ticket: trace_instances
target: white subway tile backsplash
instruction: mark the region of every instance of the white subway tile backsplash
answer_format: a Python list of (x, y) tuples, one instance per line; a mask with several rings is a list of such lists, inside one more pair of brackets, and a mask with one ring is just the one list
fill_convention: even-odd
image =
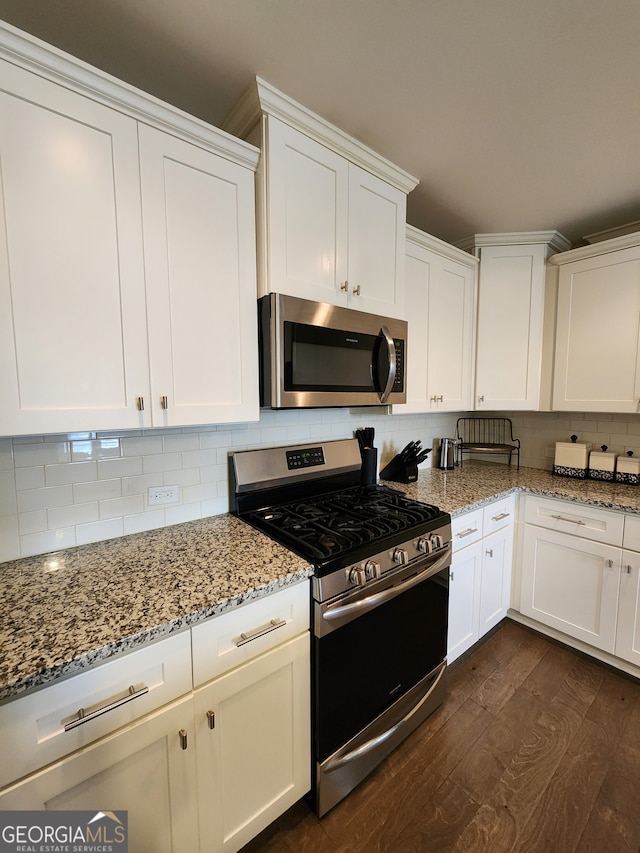
[(63, 528), (40, 533), (21, 535), (20, 538), (21, 556), (25, 556), (46, 553), (74, 546), (79, 543), (76, 538), (76, 532), (74, 527), (69, 528)]
[(15, 479), (16, 489), (35, 489), (45, 487), (45, 470), (44, 466), (32, 466), (34, 467), (15, 468)]
[(115, 478), (113, 479), (74, 484), (73, 488), (74, 502), (77, 503), (97, 501), (121, 496), (122, 480)]
[(106, 519), (126, 516), (140, 513), (144, 511), (145, 507), (144, 495), (132, 495), (130, 496), (120, 497), (109, 499), (99, 501), (98, 506), (100, 519)]
[(30, 466), (54, 464), (59, 463), (70, 462), (70, 447), (69, 442), (63, 441), (57, 441), (53, 442), (47, 442), (24, 444), (19, 444), (14, 447), (15, 466), (18, 468)]
[(9, 516), (0, 516), (0, 562), (12, 560), (22, 556), (20, 547), (20, 543), (18, 527), (18, 518), (16, 514)]
[(143, 464), (141, 456), (134, 456), (115, 459), (110, 459), (102, 460), (97, 463), (97, 473), (98, 479), (108, 479), (116, 477), (131, 477), (143, 474)]
[(45, 482), (47, 486), (52, 486), (88, 482), (92, 482), (97, 480), (97, 463), (94, 461), (87, 461), (83, 462), (73, 462), (63, 465), (59, 464), (45, 465)]
[[(422, 415), (389, 415), (367, 410), (322, 409), (301, 411), (262, 411), (258, 423), (215, 425), (166, 430), (89, 433), (0, 439), (0, 561), (164, 526), (228, 511), (228, 454), (230, 450), (350, 437), (357, 427), (374, 426), (382, 465), (409, 441), (418, 438), (429, 448), (435, 438), (454, 435), (458, 413), (437, 413)], [(609, 416), (578, 413), (513, 413), (504, 413), (514, 421), (514, 434), (522, 440), (522, 465), (551, 469), (553, 458), (546, 453), (559, 440), (566, 440), (574, 432), (597, 447), (604, 443), (619, 453), (631, 449), (640, 457), (640, 415)], [(179, 485), (180, 503), (164, 507), (147, 507), (147, 494), (150, 486)]]
[(57, 507), (47, 510), (47, 526), (52, 529), (70, 527), (79, 524), (99, 520), (98, 503), (94, 501), (85, 503), (74, 504), (69, 506)]
[(75, 528), (76, 532), (77, 545), (90, 543), (118, 537), (124, 535), (124, 527), (122, 518), (109, 519), (109, 520), (93, 522), (79, 525)]
[(70, 485), (62, 485), (60, 486), (22, 490), (17, 493), (17, 503), (18, 513), (27, 512), (40, 509), (48, 509), (52, 507), (70, 505), (73, 501), (73, 487)]

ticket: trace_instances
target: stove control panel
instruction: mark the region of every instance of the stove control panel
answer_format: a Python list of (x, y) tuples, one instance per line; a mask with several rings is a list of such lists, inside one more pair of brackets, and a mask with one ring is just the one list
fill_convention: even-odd
[(322, 446), (300, 449), (296, 450), (286, 451), (287, 466), (289, 470), (294, 470), (302, 468), (307, 468), (326, 464)]

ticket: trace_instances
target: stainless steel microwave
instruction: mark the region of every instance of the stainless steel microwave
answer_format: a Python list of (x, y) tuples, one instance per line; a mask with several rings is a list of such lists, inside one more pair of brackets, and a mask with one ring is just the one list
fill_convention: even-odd
[(404, 321), (280, 294), (273, 293), (259, 299), (259, 319), (261, 366), (261, 405), (270, 408), (340, 407), (402, 403), (406, 401), (405, 379), (408, 323)]

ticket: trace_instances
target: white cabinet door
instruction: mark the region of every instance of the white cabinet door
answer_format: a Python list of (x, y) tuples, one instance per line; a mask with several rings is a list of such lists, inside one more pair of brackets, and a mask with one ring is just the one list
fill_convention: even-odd
[(553, 408), (562, 411), (574, 410), (596, 412), (638, 412), (640, 397), (640, 246), (560, 265), (553, 404)]
[(218, 851), (236, 851), (304, 795), (310, 789), (310, 719), (309, 634), (305, 633), (235, 669), (196, 691), (195, 704), (201, 851), (207, 853)]
[(205, 150), (142, 124), (139, 130), (151, 386), (151, 407), (154, 426), (250, 421), (259, 419), (255, 259), (254, 172)]
[(0, 95), (0, 160), (1, 164), (0, 253), (0, 434), (16, 434), (137, 427), (146, 425), (145, 415), (136, 408), (136, 397), (148, 395), (144, 282), (142, 251), (137, 138), (136, 121), (9, 63), (0, 63), (4, 90)]
[(404, 318), (404, 254), (406, 211), (406, 194), (355, 165), (349, 163), (349, 213), (348, 280), (349, 307), (378, 315)]
[(128, 811), (129, 850), (133, 853), (180, 853), (198, 849), (197, 797), (195, 781), (195, 752), (192, 696), (182, 700), (80, 751), (0, 793), (0, 809)]
[(448, 663), (452, 662), (475, 643), (479, 637), (479, 619), (482, 555), (482, 543), (478, 541), (457, 552), (454, 551), (450, 572), (447, 657)]
[(521, 596), (520, 611), (531, 618), (602, 650), (613, 653), (615, 645), (620, 569), (621, 550), (615, 547), (527, 524), (524, 531), (521, 573)]
[(546, 247), (542, 245), (510, 246), (486, 246), (481, 249), (478, 300), (476, 370), (476, 408), (488, 410), (534, 410), (539, 408), (545, 290), (545, 259)]
[(510, 603), (511, 575), (513, 555), (513, 524), (483, 538), (482, 543), (482, 563), (480, 596), (479, 635), (482, 636), (501, 621), (506, 615)]
[(463, 411), (471, 408), (473, 349), (473, 312), (475, 273), (473, 269), (446, 258), (437, 258), (433, 277), (430, 283), (429, 293), (427, 337), (428, 341), (427, 398), (430, 410), (447, 411)]
[(640, 666), (640, 552), (624, 550), (622, 554), (622, 566), (621, 570), (618, 621), (615, 649), (615, 655)]
[(348, 161), (310, 138), (269, 115), (266, 126), (266, 220), (263, 226), (266, 242), (267, 281), (261, 282), (262, 293), (272, 291), (347, 307), (347, 292), (341, 288), (347, 280), (349, 178)]
[(475, 282), (475, 261), (470, 258), (470, 265), (448, 258), (429, 247), (441, 242), (411, 227), (406, 243), (405, 266), (405, 313), (409, 322), (407, 369), (407, 403), (393, 407), (396, 412), (463, 411), (471, 408), (473, 346), (473, 309)]

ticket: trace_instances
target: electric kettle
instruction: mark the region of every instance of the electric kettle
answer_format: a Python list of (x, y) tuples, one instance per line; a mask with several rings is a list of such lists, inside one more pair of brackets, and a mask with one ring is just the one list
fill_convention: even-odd
[(456, 454), (456, 450), (457, 440), (450, 438), (439, 438), (438, 464), (438, 468), (446, 470), (451, 470), (455, 468)]

